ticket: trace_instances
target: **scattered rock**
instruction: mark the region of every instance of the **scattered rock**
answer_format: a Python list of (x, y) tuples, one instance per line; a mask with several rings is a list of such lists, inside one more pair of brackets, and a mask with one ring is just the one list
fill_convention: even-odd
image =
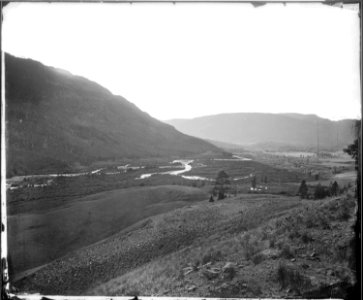
[(334, 273), (332, 270), (328, 270), (326, 273), (327, 276), (333, 276), (333, 272)]

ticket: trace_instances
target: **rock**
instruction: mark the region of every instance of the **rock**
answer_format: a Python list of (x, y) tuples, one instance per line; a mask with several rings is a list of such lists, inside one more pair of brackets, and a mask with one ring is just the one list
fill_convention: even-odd
[(233, 279), (236, 273), (235, 266), (233, 263), (226, 263), (226, 264), (222, 269), (224, 274), (224, 278), (231, 280)]
[(303, 269), (308, 269), (310, 266), (308, 264), (304, 263), (301, 265)]
[(188, 287), (187, 290), (190, 291), (195, 291), (197, 287), (194, 285), (192, 285)]
[(213, 263), (209, 262), (205, 264), (200, 267), (201, 268), (210, 266), (210, 265)]
[(224, 290), (228, 288), (229, 286), (229, 284), (225, 283), (223, 283), (220, 287), (220, 289), (224, 289)]
[(229, 268), (233, 268), (237, 265), (236, 264), (231, 262), (227, 262), (223, 267), (222, 269), (224, 270)]
[(205, 269), (207, 270), (203, 270), (202, 274), (209, 280), (213, 279), (218, 277), (219, 274), (220, 273), (213, 270), (211, 270)]
[(184, 276), (185, 276), (191, 273), (192, 271), (193, 273), (193, 269), (189, 269), (185, 271), (184, 272)]
[(326, 274), (328, 276), (333, 276), (333, 272), (334, 273), (332, 270), (328, 270)]
[(296, 260), (297, 259), (293, 258), (292, 257), (291, 262), (295, 262)]

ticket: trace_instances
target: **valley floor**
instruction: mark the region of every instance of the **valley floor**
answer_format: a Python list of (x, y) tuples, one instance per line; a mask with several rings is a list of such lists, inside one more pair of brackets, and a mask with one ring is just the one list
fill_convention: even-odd
[[(102, 172), (74, 177), (59, 176), (42, 188), (36, 188), (39, 178), (25, 179), (8, 191), (9, 259), (11, 287), (19, 293), (40, 293), (44, 295), (114, 295), (228, 297), (267, 297), (344, 298), (356, 282), (353, 226), (356, 221), (356, 199), (354, 195), (354, 165), (350, 159), (342, 161), (324, 160), (309, 162), (300, 158), (289, 158), (266, 154), (257, 154), (252, 160), (200, 158), (189, 160), (180, 166), (167, 161), (129, 162), (121, 167), (110, 166)], [(216, 176), (221, 169), (229, 175), (230, 183), (226, 199), (209, 202), (214, 189)], [(325, 198), (321, 200), (311, 200), (319, 183), (328, 187), (335, 179), (339, 185), (339, 196)], [(302, 178), (307, 180), (309, 200), (302, 200), (297, 195)], [(251, 178), (257, 178), (257, 189), (251, 190)]]

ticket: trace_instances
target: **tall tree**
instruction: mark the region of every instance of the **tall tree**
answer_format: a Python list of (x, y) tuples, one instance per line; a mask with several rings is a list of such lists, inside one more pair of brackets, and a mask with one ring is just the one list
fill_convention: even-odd
[[(361, 120), (357, 120), (355, 126), (356, 139), (353, 144), (349, 145), (344, 151), (354, 158), (355, 162), (355, 168), (357, 172), (356, 189), (356, 194), (358, 202), (357, 222), (355, 224), (355, 232), (356, 234), (353, 243), (355, 247), (355, 254), (356, 260), (355, 267), (356, 265), (357, 282), (361, 282), (361, 272), (359, 272), (361, 269), (361, 256), (359, 255), (361, 252), (361, 192), (361, 141)], [(356, 294), (358, 295), (360, 291), (359, 285), (356, 285)]]
[(256, 187), (256, 185), (257, 181), (256, 176), (253, 176), (252, 178), (251, 185), (254, 190)]
[(305, 180), (302, 180), (302, 181), (299, 188), (299, 194), (301, 198), (302, 199), (307, 198), (308, 192), (308, 188)]
[(214, 193), (216, 193), (218, 197), (218, 200), (221, 200), (225, 198), (225, 192), (228, 190), (230, 182), (229, 177), (229, 176), (226, 172), (222, 170), (217, 175), (217, 176), (214, 189)]
[(331, 186), (330, 192), (331, 196), (337, 196), (339, 190), (339, 186), (337, 182), (335, 180), (334, 182)]

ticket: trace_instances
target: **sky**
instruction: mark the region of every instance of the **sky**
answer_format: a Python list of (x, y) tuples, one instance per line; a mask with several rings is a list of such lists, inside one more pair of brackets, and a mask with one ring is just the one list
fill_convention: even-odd
[(360, 118), (359, 29), (358, 10), (334, 7), (320, 4), (268, 4), (257, 8), (247, 3), (228, 4), (184, 3), (113, 4), (57, 3), (10, 3), (3, 11), (4, 16), (2, 42), (3, 50), (16, 56), (30, 58), (51, 66), (58, 67), (97, 82), (115, 94), (121, 95), (152, 116), (161, 120), (195, 117), (229, 112), (259, 112), (278, 113), (291, 112), (317, 115), (334, 120), (349, 118)]

